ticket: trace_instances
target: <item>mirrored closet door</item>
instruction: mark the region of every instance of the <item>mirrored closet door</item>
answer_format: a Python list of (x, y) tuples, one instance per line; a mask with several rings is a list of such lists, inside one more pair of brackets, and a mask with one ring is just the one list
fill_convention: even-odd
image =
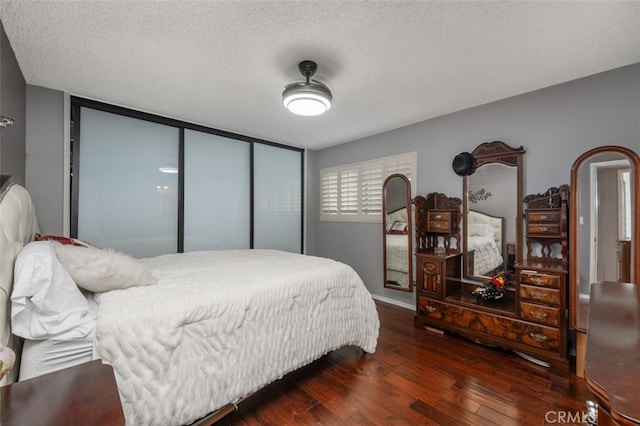
[(250, 230), (248, 226), (250, 219), (251, 184), (250, 179), (250, 144), (241, 142), (217, 135), (185, 129), (184, 136), (184, 252), (201, 250), (222, 249), (241, 249), (250, 247)]
[(303, 160), (304, 150), (241, 136), (89, 100), (72, 97), (72, 180), (71, 236), (138, 257), (145, 257), (187, 251), (221, 249), (260, 248), (277, 249), (301, 253), (303, 248)]

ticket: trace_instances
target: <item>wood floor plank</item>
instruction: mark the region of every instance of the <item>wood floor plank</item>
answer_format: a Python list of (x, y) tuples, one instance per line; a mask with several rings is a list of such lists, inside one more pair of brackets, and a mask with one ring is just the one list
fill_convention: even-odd
[(358, 410), (352, 406), (346, 401), (338, 395), (332, 387), (327, 386), (321, 381), (314, 377), (302, 380), (298, 385), (320, 402), (318, 403), (321, 405), (339, 419), (345, 421), (355, 414)]
[(502, 426), (518, 426), (521, 424), (519, 420), (514, 419), (508, 416), (493, 409), (483, 405), (478, 412), (478, 415), (484, 419), (485, 419), (485, 423), (487, 422)]
[(424, 417), (433, 421), (437, 424), (445, 426), (448, 425), (460, 425), (462, 424), (470, 426), (485, 426), (487, 421), (474, 413), (459, 411), (449, 410), (447, 406), (440, 403), (436, 404), (432, 404), (421, 400), (417, 400), (411, 405), (411, 409), (419, 413)]
[(244, 401), (236, 412), (226, 417), (219, 423), (225, 425), (295, 425), (299, 424), (336, 425), (441, 425), (483, 426), (491, 424), (527, 426), (545, 425), (545, 414), (550, 411), (579, 412), (584, 410), (586, 400), (593, 398), (583, 380), (573, 375), (566, 377), (551, 374), (543, 367), (531, 363), (510, 352), (495, 348), (488, 348), (449, 334), (442, 335), (414, 328), (412, 311), (380, 302), (376, 302), (381, 323), (377, 351), (373, 354), (366, 354), (357, 347), (346, 347), (330, 353), (308, 366), (290, 374)]

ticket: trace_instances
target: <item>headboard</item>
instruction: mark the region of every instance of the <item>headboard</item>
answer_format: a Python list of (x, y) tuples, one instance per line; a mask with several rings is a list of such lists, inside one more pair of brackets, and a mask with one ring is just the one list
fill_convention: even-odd
[(19, 368), (20, 352), (22, 344), (19, 338), (12, 335), (10, 324), (10, 298), (13, 285), (14, 266), (16, 258), (24, 246), (33, 240), (37, 231), (37, 223), (34, 206), (27, 191), (16, 178), (1, 176), (0, 181), (1, 185), (0, 190), (0, 342), (13, 349), (16, 354), (16, 364), (4, 379), (5, 384), (15, 382), (17, 378)]
[(469, 210), (467, 221), (468, 224), (487, 224), (496, 230), (495, 235), (495, 240), (501, 254), (504, 256), (505, 249), (504, 244), (505, 238), (504, 231), (504, 218), (502, 217), (493, 216), (473, 210)]

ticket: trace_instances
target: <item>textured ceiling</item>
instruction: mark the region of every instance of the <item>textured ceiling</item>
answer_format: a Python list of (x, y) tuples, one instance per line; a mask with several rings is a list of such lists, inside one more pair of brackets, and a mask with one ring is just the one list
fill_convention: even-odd
[[(1, 1), (0, 17), (27, 83), (272, 141), (313, 149), (335, 145), (459, 110), (575, 79), (640, 61), (640, 2), (605, 1), (531, 2), (321, 1)], [(318, 62), (317, 78), (333, 91), (334, 105), (328, 113), (318, 117), (299, 117), (286, 112), (281, 103), (281, 92), (286, 84), (302, 80), (296, 65), (305, 58)]]

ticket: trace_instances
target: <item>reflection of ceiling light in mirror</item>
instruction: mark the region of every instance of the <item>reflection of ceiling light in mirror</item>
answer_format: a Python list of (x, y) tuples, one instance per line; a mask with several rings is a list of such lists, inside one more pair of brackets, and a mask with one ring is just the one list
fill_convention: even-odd
[(175, 167), (162, 167), (158, 169), (160, 170), (159, 171), (163, 173), (174, 174), (178, 173), (178, 169)]

